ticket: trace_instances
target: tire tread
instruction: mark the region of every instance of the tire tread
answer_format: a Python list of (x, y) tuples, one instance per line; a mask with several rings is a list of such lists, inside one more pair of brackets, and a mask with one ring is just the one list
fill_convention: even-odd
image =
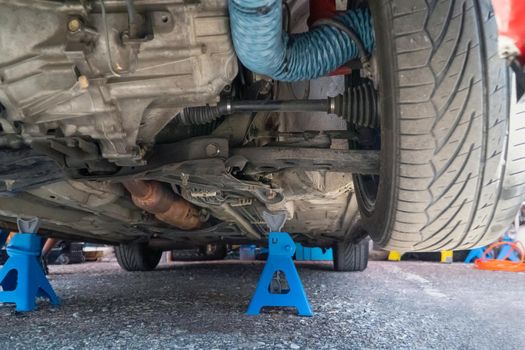
[[(524, 198), (525, 186), (525, 157), (521, 156), (525, 150), (525, 118), (518, 118), (525, 110), (522, 104), (515, 104), (510, 114), (509, 75), (506, 65), (497, 55), (497, 35), (496, 24), (489, 1), (461, 0), (431, 1), (395, 0), (384, 4), (391, 7), (394, 43), (397, 62), (395, 74), (398, 89), (397, 98), (399, 109), (399, 156), (397, 176), (393, 184), (397, 189), (388, 242), (382, 242), (386, 248), (404, 251), (426, 251), (467, 249), (492, 243), (510, 223)], [(410, 19), (403, 22), (400, 17)]]
[(348, 241), (339, 242), (334, 246), (333, 251), (334, 269), (337, 271), (342, 271), (351, 272), (362, 271), (366, 269), (368, 264), (369, 244), (369, 239), (364, 239), (358, 243), (352, 243)]

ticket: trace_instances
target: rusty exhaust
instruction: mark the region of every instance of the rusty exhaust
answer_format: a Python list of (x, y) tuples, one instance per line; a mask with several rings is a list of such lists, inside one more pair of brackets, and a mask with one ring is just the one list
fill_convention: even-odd
[(161, 183), (157, 181), (128, 180), (123, 182), (124, 187), (131, 193), (133, 202), (136, 206), (154, 215), (159, 220), (185, 230), (191, 230), (199, 228), (201, 225), (197, 208), (190, 203), (180, 197)]

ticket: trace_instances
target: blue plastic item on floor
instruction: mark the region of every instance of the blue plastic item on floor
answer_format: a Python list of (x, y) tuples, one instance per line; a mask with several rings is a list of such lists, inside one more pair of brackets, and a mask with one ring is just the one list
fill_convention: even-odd
[(38, 219), (24, 220), (19, 219), (18, 222), (19, 231), (28, 233), (18, 233), (14, 235), (7, 246), (8, 259), (0, 271), (0, 286), (2, 286), (2, 291), (0, 291), (0, 302), (7, 303), (15, 303), (17, 311), (31, 311), (35, 309), (37, 296), (46, 297), (55, 305), (59, 304), (59, 300), (46, 277), (41, 265), (38, 260), (41, 252), (41, 237), (36, 234), (38, 227)]
[(298, 243), (296, 243), (296, 247), (295, 258), (296, 261), (333, 261), (333, 256), (332, 249), (325, 249), (323, 252), (323, 249), (318, 247), (305, 247)]
[[(267, 261), (258, 284), (254, 295), (249, 305), (247, 315), (258, 315), (262, 307), (268, 306), (277, 307), (296, 307), (300, 316), (314, 316), (292, 258), (295, 252), (295, 246), (294, 242), (288, 233), (282, 232), (271, 232), (269, 236), (269, 252)], [(273, 293), (269, 290), (275, 274), (279, 275), (284, 274), (289, 288), (281, 291), (281, 294)], [(272, 214), (262, 213), (271, 231), (279, 231), (286, 220), (286, 215), (283, 220)], [(269, 219), (268, 215), (274, 216)]]
[(256, 245), (241, 245), (239, 251), (239, 259), (241, 260), (248, 261), (255, 260), (256, 256)]

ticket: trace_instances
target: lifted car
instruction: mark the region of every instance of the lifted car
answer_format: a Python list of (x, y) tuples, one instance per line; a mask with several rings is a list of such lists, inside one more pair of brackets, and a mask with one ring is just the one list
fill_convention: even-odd
[(284, 228), (298, 243), (333, 248), (335, 270), (356, 271), (367, 268), (367, 235), (385, 249), (416, 252), (469, 249), (494, 242), (513, 218), (523, 200), (525, 173), (525, 118), (520, 118), (510, 69), (498, 55), (496, 22), (489, 0), (456, 1), (392, 0), (378, 1), (184, 0), (0, 1), (0, 219), (5, 227), (12, 227), (17, 216), (38, 216), (42, 221), (42, 234), (53, 237), (114, 244), (120, 265), (127, 270), (153, 270), (165, 250), (264, 242), (267, 232), (261, 213), (284, 211), (289, 216)]

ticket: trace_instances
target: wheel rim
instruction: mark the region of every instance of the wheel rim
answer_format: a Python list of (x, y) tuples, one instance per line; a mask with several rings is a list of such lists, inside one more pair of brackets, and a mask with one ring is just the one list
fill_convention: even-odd
[(372, 212), (375, 207), (379, 185), (379, 176), (375, 175), (356, 175), (356, 189), (358, 190), (361, 197), (364, 208), (363, 209), (367, 212)]
[[(361, 199), (361, 207), (360, 209), (366, 213), (370, 213), (374, 211), (376, 204), (379, 190), (380, 180), (380, 175), (368, 175), (354, 174), (354, 186)], [(359, 128), (354, 130), (358, 135), (358, 141), (352, 143), (352, 148), (362, 150), (374, 150), (381, 151), (381, 127), (375, 129), (365, 128)]]

